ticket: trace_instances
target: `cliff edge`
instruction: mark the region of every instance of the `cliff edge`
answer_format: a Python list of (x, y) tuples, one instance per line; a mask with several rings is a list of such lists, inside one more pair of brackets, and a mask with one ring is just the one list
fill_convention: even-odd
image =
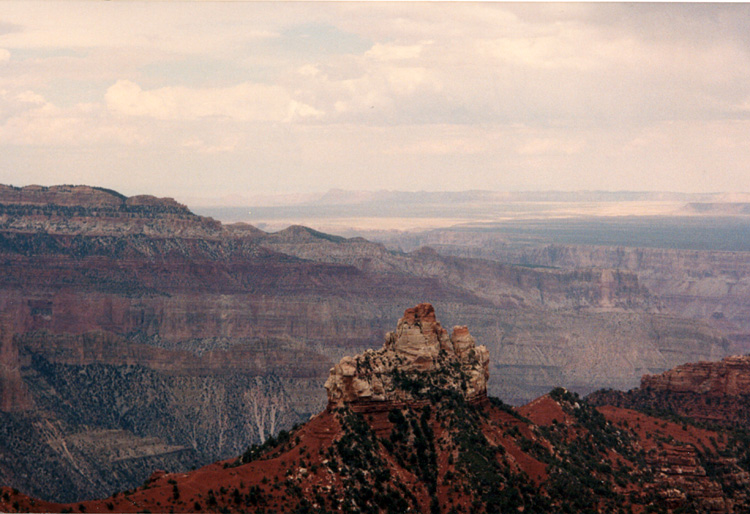
[(186, 237), (215, 238), (224, 235), (224, 229), (218, 221), (193, 214), (187, 207), (170, 198), (159, 198), (148, 195), (127, 197), (117, 192), (103, 188), (80, 185), (64, 185), (47, 187), (35, 185), (19, 187), (0, 184), (0, 231), (7, 233), (52, 234), (74, 236), (117, 236), (144, 235), (162, 237)]

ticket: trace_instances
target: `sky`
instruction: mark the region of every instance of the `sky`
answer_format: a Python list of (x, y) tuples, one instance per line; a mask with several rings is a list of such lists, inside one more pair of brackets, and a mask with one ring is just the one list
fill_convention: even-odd
[(750, 4), (741, 4), (348, 2), (274, 2), (0, 1), (0, 183), (16, 185), (90, 184), (115, 189), (125, 194), (150, 194), (180, 199), (322, 192), (328, 189), (430, 191), (606, 190), (611, 191), (750, 192)]

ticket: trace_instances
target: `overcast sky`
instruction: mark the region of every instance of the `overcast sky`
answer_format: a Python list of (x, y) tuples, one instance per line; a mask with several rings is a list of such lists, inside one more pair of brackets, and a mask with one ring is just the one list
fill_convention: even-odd
[(114, 188), (128, 195), (144, 193), (181, 198), (238, 194), (316, 192), (331, 188), (421, 190), (589, 190), (750, 191), (750, 6), (741, 4), (559, 4), (451, 3), (71, 2), (0, 1), (0, 184), (88, 184)]

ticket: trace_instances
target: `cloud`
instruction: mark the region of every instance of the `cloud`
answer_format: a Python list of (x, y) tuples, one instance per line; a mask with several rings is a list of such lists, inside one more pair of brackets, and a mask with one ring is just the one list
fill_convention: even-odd
[(183, 147), (194, 150), (200, 153), (207, 154), (231, 153), (237, 149), (238, 142), (238, 138), (234, 137), (224, 137), (221, 141), (214, 143), (210, 143), (198, 138), (195, 138), (187, 140), (182, 143)]
[(3, 89), (0, 92), (0, 122), (19, 115), (25, 113), (45, 107), (47, 103), (44, 97), (30, 90), (14, 91)]
[(387, 149), (386, 153), (396, 155), (403, 154), (442, 156), (470, 155), (484, 153), (488, 150), (484, 141), (469, 137), (459, 137), (437, 138), (434, 137), (429, 139), (406, 143)]
[[(194, 184), (206, 183), (221, 166), (228, 184), (241, 169), (246, 187), (289, 188), (368, 187), (377, 176), (377, 187), (394, 187), (406, 176), (418, 176), (441, 187), (546, 188), (670, 187), (699, 188), (700, 168), (723, 167), (724, 188), (745, 186), (750, 157), (744, 121), (750, 117), (750, 6), (717, 4), (524, 4), (493, 2), (335, 2), (322, 4), (234, 2), (157, 3), (107, 2), (90, 4), (7, 2), (2, 13), (0, 67), (0, 149), (8, 157), (8, 145), (28, 146), (15, 157), (28, 168), (48, 169), (48, 163), (37, 160), (37, 149), (87, 148), (71, 160), (70, 171), (85, 165), (96, 172), (117, 157), (124, 177), (156, 156), (166, 184), (192, 168)], [(143, 185), (153, 173), (143, 172)], [(272, 180), (266, 170), (278, 169)]]
[(213, 117), (220, 117), (243, 121), (268, 122), (290, 121), (296, 119), (312, 118), (320, 116), (322, 112), (310, 106), (295, 100), (282, 87), (248, 83), (222, 88), (190, 88), (178, 86), (144, 90), (137, 84), (128, 80), (119, 80), (108, 89), (105, 96), (106, 105), (111, 112), (125, 116), (145, 117), (163, 120), (180, 120), (187, 121)]
[[(522, 123), (543, 126), (553, 123), (579, 124), (638, 124), (670, 119), (710, 118), (741, 112), (750, 85), (750, 55), (734, 19), (748, 19), (749, 9), (709, 5), (697, 10), (690, 6), (623, 6), (564, 4), (527, 5), (495, 3), (463, 5), (426, 4), (381, 8), (369, 5), (368, 17), (347, 17), (347, 27), (379, 40), (358, 62), (363, 71), (356, 90), (390, 108), (380, 121), (390, 123)], [(364, 106), (342, 96), (338, 100), (339, 112), (365, 114)], [(393, 87), (401, 73), (411, 78), (407, 87)], [(395, 80), (365, 79), (368, 73)], [(652, 13), (659, 16), (660, 23), (647, 22)], [(331, 77), (343, 72), (327, 71)], [(679, 28), (669, 25), (672, 18)], [(350, 5), (352, 13), (360, 12)]]
[(430, 46), (431, 42), (421, 42), (415, 45), (377, 44), (361, 55), (334, 58), (316, 65), (308, 64), (299, 68), (294, 76), (289, 78), (288, 88), (299, 92), (306, 103), (325, 113), (318, 121), (327, 123), (340, 123), (361, 122), (369, 124), (410, 124), (414, 122), (414, 107), (422, 103), (424, 98), (431, 97), (442, 88), (440, 73), (419, 57), (425, 48)]
[(0, 144), (20, 146), (32, 146), (51, 145), (76, 146), (107, 143), (130, 144), (141, 144), (145, 142), (136, 129), (131, 126), (114, 123), (106, 117), (101, 106), (93, 104), (78, 104), (72, 107), (63, 109), (56, 106), (39, 93), (29, 90), (14, 92), (0, 89)]
[(22, 31), (22, 27), (16, 24), (0, 21), (0, 36), (14, 33)]

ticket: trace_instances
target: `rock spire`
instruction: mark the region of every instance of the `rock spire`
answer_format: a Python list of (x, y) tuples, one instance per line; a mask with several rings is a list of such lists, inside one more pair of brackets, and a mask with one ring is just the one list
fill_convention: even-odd
[(331, 369), (329, 377), (325, 384), (328, 395), (329, 406), (350, 405), (387, 406), (392, 403), (408, 403), (426, 398), (431, 392), (454, 391), (468, 400), (485, 398), (488, 378), (489, 352), (485, 346), (477, 346), (466, 326), (456, 326), (450, 336), (437, 320), (433, 306), (427, 302), (406, 310), (398, 323), (395, 331), (386, 334), (384, 347), (378, 351), (370, 350), (353, 357), (345, 357)]

